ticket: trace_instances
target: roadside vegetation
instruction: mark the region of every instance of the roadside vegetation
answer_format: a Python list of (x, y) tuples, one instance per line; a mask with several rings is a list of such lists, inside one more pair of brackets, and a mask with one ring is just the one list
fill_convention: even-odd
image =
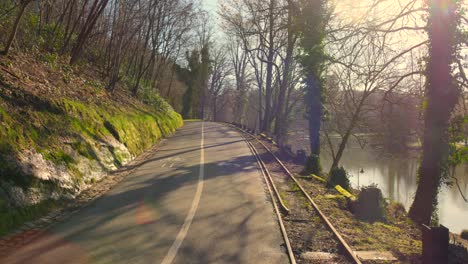
[[(381, 191), (375, 186), (368, 186), (358, 190), (348, 187), (348, 191), (333, 181), (330, 181), (330, 177), (323, 177), (312, 174), (304, 174), (303, 167), (295, 162), (293, 158), (282, 153), (280, 148), (269, 141), (262, 141), (277, 155), (281, 157), (283, 161), (311, 196), (314, 201), (354, 251), (370, 251), (391, 252), (397, 258), (399, 263), (421, 263), (420, 257), (422, 253), (422, 234), (419, 226), (410, 219), (403, 205), (386, 199), (382, 195)], [(297, 192), (298, 186), (292, 183), (291, 188), (294, 192), (281, 198), (290, 202), (293, 196), (297, 203), (305, 209), (314, 211), (301, 192)], [(335, 178), (349, 180), (346, 172), (341, 167), (336, 174)], [(293, 235), (293, 239), (300, 241), (307, 240), (307, 236)], [(282, 189), (283, 181), (277, 181), (278, 188)], [(322, 221), (317, 217), (316, 224), (324, 225)], [(306, 227), (303, 227), (302, 232), (308, 232)], [(315, 228), (313, 232), (318, 232)], [(321, 236), (317, 234), (317, 239)]]
[[(151, 1), (132, 2), (128, 1), (20, 1), (0, 0), (0, 231), (0, 235), (10, 232), (23, 223), (34, 220), (68, 201), (105, 178), (108, 173), (124, 165), (165, 137), (172, 133), (183, 124), (182, 117), (176, 111), (183, 108), (177, 104), (186, 87), (176, 76), (174, 64), (191, 33), (187, 30), (198, 18), (198, 10), (188, 2), (167, 4)], [(172, 20), (156, 29), (155, 19), (183, 13), (187, 15), (182, 19)], [(161, 30), (175, 38), (169, 40), (163, 36)]]

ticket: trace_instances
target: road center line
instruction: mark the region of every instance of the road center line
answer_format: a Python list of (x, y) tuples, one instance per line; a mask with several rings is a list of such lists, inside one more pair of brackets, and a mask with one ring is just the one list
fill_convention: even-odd
[(204, 155), (204, 122), (202, 122), (201, 137), (200, 149), (200, 153), (199, 174), (197, 187), (195, 195), (189, 212), (185, 219), (184, 223), (176, 238), (161, 264), (171, 264), (176, 256), (179, 249), (187, 234), (189, 229), (197, 210), (201, 197), (203, 189), (204, 183), (204, 162), (205, 164)]

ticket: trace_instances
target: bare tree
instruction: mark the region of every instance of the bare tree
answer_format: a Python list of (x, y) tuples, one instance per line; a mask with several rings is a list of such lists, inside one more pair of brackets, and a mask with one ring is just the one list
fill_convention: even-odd
[(94, 28), (95, 25), (98, 19), (104, 11), (109, 1), (110, 0), (94, 0), (84, 24), (77, 38), (77, 40), (71, 52), (70, 64), (75, 64), (80, 57), (83, 50), (85, 44)]
[(248, 55), (243, 48), (242, 40), (236, 37), (229, 37), (228, 40), (228, 47), (227, 47), (232, 66), (234, 70), (234, 75), (236, 83), (236, 89), (234, 107), (234, 122), (240, 124), (244, 124), (244, 113), (246, 104), (246, 100), (247, 90), (249, 83), (249, 75), (247, 71), (248, 63)]
[(1, 54), (4, 55), (8, 55), (18, 30), (19, 25), (21, 20), (28, 5), (34, 1), (35, 0), (20, 0), (18, 13), (14, 22), (12, 31), (11, 31), (4, 49)]
[(218, 121), (219, 100), (223, 95), (225, 91), (228, 84), (228, 79), (232, 72), (232, 66), (229, 60), (226, 50), (226, 46), (220, 46), (220, 47), (213, 49), (212, 56), (212, 70), (211, 77), (209, 81), (209, 96), (212, 112), (213, 121)]
[[(392, 8), (394, 13), (384, 16), (369, 15), (366, 20), (347, 22), (343, 22), (336, 16), (329, 25), (326, 47), (330, 55), (329, 73), (335, 77), (340, 91), (339, 100), (334, 102), (329, 101), (332, 111), (338, 113), (334, 131), (340, 135), (341, 139), (337, 150), (332, 149), (333, 157), (333, 163), (331, 169), (338, 166), (349, 139), (369, 112), (380, 110), (369, 103), (369, 99), (377, 93), (387, 94), (396, 89), (401, 88), (401, 84), (408, 78), (414, 76), (421, 76), (423, 72), (420, 65), (411, 63), (420, 50), (426, 48), (427, 42), (423, 37), (402, 43), (401, 38), (416, 31), (423, 31), (421, 27), (410, 23), (411, 17), (423, 10), (417, 6), (414, 0), (402, 6), (395, 4)], [(365, 13), (372, 14), (381, 8), (382, 1), (375, 0)], [(400, 47), (397, 51), (394, 47)], [(402, 65), (409, 65), (403, 68)]]
[(221, 14), (226, 31), (240, 39), (243, 44), (242, 48), (247, 55), (249, 64), (248, 71), (252, 73), (257, 83), (258, 117), (259, 131), (273, 132), (278, 136), (286, 131), (281, 129), (286, 121), (286, 106), (287, 90), (290, 86), (290, 70), (292, 66), (296, 39), (293, 33), (292, 27), (293, 19), (292, 15), (293, 9), (293, 1), (277, 0), (266, 1), (241, 0), (227, 1), (222, 5)]

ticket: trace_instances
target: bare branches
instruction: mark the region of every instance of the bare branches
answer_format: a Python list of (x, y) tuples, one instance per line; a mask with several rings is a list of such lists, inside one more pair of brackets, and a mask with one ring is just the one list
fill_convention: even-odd
[(458, 181), (458, 178), (454, 176), (452, 176), (452, 179), (455, 180), (455, 183), (457, 187), (460, 194), (465, 202), (468, 203), (468, 199), (464, 194), (462, 190)]
[[(349, 19), (334, 15), (327, 29), (328, 37), (326, 48), (329, 54), (328, 67), (328, 74), (334, 78), (335, 82), (329, 84), (335, 86), (327, 89), (328, 106), (332, 116), (330, 121), (326, 124), (327, 134), (332, 132), (340, 134), (342, 139), (337, 152), (333, 152), (334, 156), (334, 164), (337, 165), (348, 139), (354, 134), (366, 129), (360, 125), (373, 116), (382, 114), (388, 96), (393, 95), (395, 91), (402, 91), (410, 89), (409, 83), (424, 78), (423, 64), (415, 65), (414, 60), (422, 61), (427, 51), (427, 37), (424, 32), (426, 26), (421, 24), (421, 20), (416, 18), (427, 9), (414, 0), (406, 1), (404, 3), (375, 0), (371, 5), (360, 7), (359, 13), (365, 14), (356, 19)], [(380, 12), (383, 8), (387, 11), (385, 16)], [(408, 38), (407, 42), (401, 41)]]

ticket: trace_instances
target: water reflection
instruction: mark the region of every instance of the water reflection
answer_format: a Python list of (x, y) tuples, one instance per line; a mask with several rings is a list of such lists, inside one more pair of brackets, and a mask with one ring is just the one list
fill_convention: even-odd
[[(416, 174), (419, 163), (419, 159), (416, 153), (395, 155), (391, 157), (386, 156), (383, 151), (369, 149), (371, 148), (362, 149), (356, 144), (350, 144), (342, 158), (341, 165), (345, 167), (352, 176), (350, 180), (354, 187), (363, 186), (372, 184), (376, 184), (381, 188), (384, 195), (389, 198), (400, 202), (408, 209), (412, 203), (416, 189), (417, 179)], [(468, 205), (460, 194), (457, 185), (443, 187), (439, 196), (439, 214), (440, 222), (450, 228), (452, 232), (459, 233), (464, 229), (468, 229)], [(465, 196), (468, 195), (468, 164), (464, 164), (454, 169), (453, 174), (458, 180), (461, 189)], [(324, 150), (322, 154), (322, 164), (324, 168), (330, 168), (332, 161), (328, 150)], [(360, 173), (362, 168), (364, 173)]]

